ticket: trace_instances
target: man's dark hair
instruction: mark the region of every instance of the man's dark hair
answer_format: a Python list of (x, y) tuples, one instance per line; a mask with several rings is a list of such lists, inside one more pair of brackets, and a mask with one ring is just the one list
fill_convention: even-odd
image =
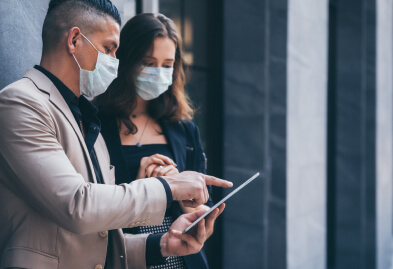
[(113, 3), (109, 0), (51, 0), (49, 6), (47, 14), (44, 21), (42, 34), (43, 46), (43, 52), (48, 51), (56, 47), (58, 43), (67, 33), (72, 27), (79, 27), (85, 35), (100, 29), (97, 28), (100, 22), (103, 18), (108, 17), (116, 21), (121, 26), (121, 20), (119, 12)]

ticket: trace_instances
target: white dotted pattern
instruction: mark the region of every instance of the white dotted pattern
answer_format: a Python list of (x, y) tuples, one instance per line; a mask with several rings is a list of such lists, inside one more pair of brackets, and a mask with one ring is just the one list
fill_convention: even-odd
[[(139, 229), (141, 234), (152, 233), (164, 233), (168, 231), (170, 226), (173, 222), (173, 218), (170, 216), (165, 216), (164, 220), (162, 225), (144, 226), (140, 226)], [(160, 265), (152, 266), (153, 269), (186, 269), (187, 267), (182, 257), (169, 257), (164, 265)]]

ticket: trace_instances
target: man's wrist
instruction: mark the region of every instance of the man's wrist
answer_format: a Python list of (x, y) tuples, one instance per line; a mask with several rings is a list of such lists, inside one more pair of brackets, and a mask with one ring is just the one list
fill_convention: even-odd
[(167, 247), (168, 245), (168, 233), (166, 233), (162, 235), (160, 242), (160, 248), (162, 257), (164, 257), (165, 258), (170, 256), (170, 253), (169, 255)]

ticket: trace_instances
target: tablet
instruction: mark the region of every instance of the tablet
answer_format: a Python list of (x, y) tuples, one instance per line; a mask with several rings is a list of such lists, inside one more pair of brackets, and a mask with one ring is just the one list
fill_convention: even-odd
[(182, 232), (185, 233), (186, 233), (193, 227), (203, 219), (215, 209), (218, 207), (227, 200), (240, 190), (247, 185), (261, 174), (259, 172), (257, 173), (242, 184), (234, 190), (221, 200), (212, 207), (205, 213), (190, 225)]

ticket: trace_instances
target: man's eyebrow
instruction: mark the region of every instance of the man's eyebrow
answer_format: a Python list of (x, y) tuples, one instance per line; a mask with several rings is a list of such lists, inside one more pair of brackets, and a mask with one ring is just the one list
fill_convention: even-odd
[(112, 45), (116, 50), (118, 47), (118, 43), (114, 41), (113, 40)]

